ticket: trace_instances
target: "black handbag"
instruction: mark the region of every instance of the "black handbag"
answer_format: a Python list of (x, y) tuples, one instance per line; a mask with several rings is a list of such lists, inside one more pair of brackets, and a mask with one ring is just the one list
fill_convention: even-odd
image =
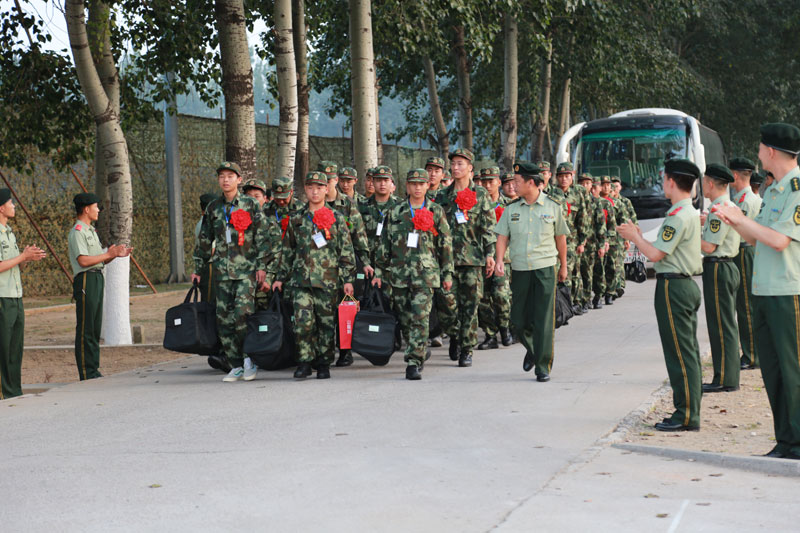
[(167, 310), (165, 320), (166, 324), (163, 343), (163, 348), (176, 352), (203, 355), (218, 355), (220, 348), (217, 332), (215, 306), (207, 301), (200, 301), (200, 292), (198, 284), (194, 283), (190, 289), (183, 303)]
[(564, 283), (558, 283), (555, 296), (556, 300), (555, 305), (555, 327), (556, 329), (564, 325), (568, 325), (568, 321), (574, 316), (573, 305), (572, 305), (570, 288)]
[(395, 338), (397, 327), (397, 321), (394, 315), (387, 310), (387, 300), (381, 289), (372, 287), (369, 283), (366, 287), (367, 293), (362, 300), (360, 310), (356, 315), (353, 326), (352, 345), (352, 350), (360, 355), (376, 366), (382, 366), (388, 363), (395, 349)]
[(641, 260), (637, 260), (624, 264), (625, 278), (630, 281), (633, 281), (637, 283), (643, 283), (647, 278), (647, 270), (645, 265)]
[(291, 307), (283, 304), (280, 291), (274, 291), (267, 310), (258, 311), (247, 317), (247, 333), (243, 345), (243, 350), (261, 370), (278, 370), (287, 368), (295, 365), (294, 346), (294, 339), (291, 324)]

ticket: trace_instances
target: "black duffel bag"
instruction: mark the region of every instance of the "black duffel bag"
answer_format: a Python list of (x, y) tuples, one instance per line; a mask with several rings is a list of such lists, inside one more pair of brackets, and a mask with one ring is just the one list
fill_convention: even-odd
[(295, 365), (294, 340), (291, 324), (291, 307), (283, 304), (280, 291), (274, 291), (267, 309), (259, 311), (247, 317), (247, 333), (243, 345), (243, 350), (261, 370), (281, 370)]
[(176, 352), (203, 355), (218, 355), (220, 348), (217, 332), (215, 306), (207, 301), (200, 301), (200, 292), (198, 284), (195, 282), (189, 291), (183, 303), (167, 310), (165, 319), (166, 325), (163, 343), (163, 348)]
[(558, 283), (555, 296), (556, 300), (555, 305), (555, 328), (558, 328), (564, 325), (568, 325), (568, 321), (574, 316), (573, 305), (572, 305), (570, 288), (564, 283)]
[(647, 279), (647, 270), (643, 261), (636, 260), (624, 265), (625, 278), (630, 281), (633, 281), (637, 283), (644, 283)]
[(395, 349), (395, 338), (397, 327), (397, 321), (394, 315), (388, 310), (387, 299), (380, 288), (371, 287), (371, 283), (366, 285), (366, 293), (361, 302), (360, 310), (356, 315), (353, 326), (352, 345), (352, 350), (360, 355), (376, 366), (382, 366), (388, 363)]

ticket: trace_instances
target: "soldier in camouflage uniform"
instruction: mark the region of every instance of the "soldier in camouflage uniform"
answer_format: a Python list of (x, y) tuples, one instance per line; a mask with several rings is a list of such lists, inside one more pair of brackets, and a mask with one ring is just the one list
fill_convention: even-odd
[[(435, 202), (445, 209), (453, 238), (455, 272), (453, 288), (456, 298), (456, 324), (452, 325), (450, 332), (450, 358), (458, 361), (460, 367), (472, 366), (472, 349), (477, 344), (478, 308), (483, 291), (483, 279), (494, 271), (495, 236), (493, 230), (496, 219), (486, 191), (471, 182), (474, 156), (468, 149), (458, 149), (449, 154), (454, 182), (439, 193)], [(469, 201), (473, 197), (476, 203), (465, 212), (459, 206), (457, 202)]]
[(272, 199), (264, 206), (265, 215), (269, 221), (274, 222), (280, 226), (283, 233), (287, 224), (290, 215), (302, 208), (302, 204), (293, 196), (293, 181), (290, 177), (281, 176), (273, 179), (271, 186)]
[(440, 188), (443, 189), (446, 187), (450, 186), (452, 184), (453, 180), (451, 173), (449, 170), (445, 170), (444, 175), (440, 184)]
[(445, 162), (443, 158), (439, 157), (429, 157), (426, 162), (425, 169), (428, 173), (429, 177), (429, 188), (426, 194), (426, 199), (433, 201), (438, 193), (443, 187), (442, 182), (445, 171)]
[[(435, 316), (432, 312), (432, 320), (437, 321), (437, 325), (431, 324), (430, 343), (431, 347), (441, 347), (443, 343), (440, 332), (449, 330), (455, 322), (455, 310), (456, 306), (454, 294), (449, 290), (445, 291), (440, 286), (434, 289), (434, 304)], [(434, 203), (439, 192), (449, 184), (445, 179), (449, 176), (449, 172), (445, 170), (445, 160), (440, 157), (431, 157), (427, 159), (425, 168), (429, 176), (429, 187), (426, 193), (426, 199)]]
[(374, 193), (374, 189), (373, 178), (374, 167), (370, 167), (372, 168), (367, 169), (365, 177), (365, 197), (367, 198), (371, 197)]
[[(242, 187), (242, 192), (246, 195), (255, 199), (264, 211), (267, 201), (267, 193), (268, 189), (263, 181), (258, 179), (248, 179)], [(265, 224), (268, 233), (266, 246), (270, 257), (278, 257), (280, 253), (280, 237), (278, 226), (265, 216)], [(255, 308), (259, 310), (267, 308), (269, 302), (268, 293), (273, 279), (267, 279), (255, 288)]]
[[(630, 199), (621, 195), (622, 185), (619, 177), (615, 176), (612, 179), (612, 188), (611, 195), (614, 200), (616, 209), (620, 214), (616, 219), (617, 225), (624, 223), (631, 222), (634, 224), (638, 224), (638, 219)], [(630, 242), (618, 235), (618, 241), (621, 245), (619, 261), (621, 271), (617, 274), (617, 290), (614, 296), (617, 299), (622, 297), (626, 286), (626, 282), (624, 274), (624, 262), (626, 254), (630, 247)]]
[[(355, 256), (344, 216), (326, 206), (327, 178), (323, 172), (310, 172), (305, 179), (305, 192), (309, 202), (291, 217), (282, 245), (282, 255), (272, 290), (282, 290), (284, 283), (290, 289), (294, 305), (294, 329), (299, 364), (294, 374), (296, 379), (304, 379), (311, 375), (312, 363), (317, 367), (317, 379), (330, 379), (330, 365), (333, 361), (335, 352), (336, 312), (340, 288), (347, 295), (353, 295), (353, 282), (355, 275)], [(313, 221), (316, 215), (332, 217), (334, 223), (328, 228), (320, 227)]]
[(590, 308), (592, 285), (592, 270), (588, 268), (587, 260), (594, 264), (595, 256), (588, 259), (586, 257), (589, 253), (590, 243), (594, 238), (594, 215), (594, 199), (591, 193), (592, 185), (592, 178), (590, 174), (584, 173), (579, 181), (578, 190), (583, 197), (583, 201), (585, 206), (584, 218), (586, 239), (583, 253), (579, 254), (579, 271), (581, 278), (581, 291), (577, 294), (573, 295), (573, 301), (578, 303), (584, 313), (588, 312)]
[[(602, 213), (603, 219), (603, 227), (602, 238), (597, 234), (598, 244), (593, 273), (593, 289), (594, 295), (592, 301), (592, 305), (593, 309), (600, 309), (603, 305), (603, 298), (607, 291), (606, 263), (611, 240), (616, 234), (616, 226), (613, 214), (613, 207), (609, 201), (601, 196), (603, 182), (601, 177), (594, 177), (593, 182), (592, 193), (598, 210)], [(610, 180), (606, 175), (607, 182), (610, 186)]]
[[(413, 169), (407, 175), (408, 200), (397, 204), (389, 211), (376, 253), (376, 276), (372, 283), (380, 287), (383, 281), (391, 283), (393, 307), (398, 317), (403, 335), (407, 341), (405, 360), (408, 364), (405, 377), (410, 380), (419, 380), (424, 362), (430, 353), (426, 346), (429, 317), (432, 308), (433, 290), (441, 285), (448, 290), (452, 287), (453, 263), (451, 232), (443, 209), (426, 198), (429, 177), (425, 169)], [(423, 219), (430, 212), (430, 226), (425, 226)], [(421, 217), (418, 225), (413, 219), (417, 216)]]
[[(204, 215), (198, 242), (194, 252), (195, 271), (191, 280), (199, 282), (204, 265), (211, 259), (214, 266), (214, 273), (217, 280), (216, 307), (217, 326), (222, 353), (228, 360), (232, 368), (222, 381), (253, 380), (256, 376), (256, 368), (248, 358), (244, 358), (242, 347), (246, 332), (246, 315), (254, 313), (254, 294), (256, 286), (264, 282), (267, 276), (267, 265), (274, 264), (269, 254), (266, 222), (262, 209), (254, 199), (239, 193), (238, 187), (242, 180), (240, 167), (235, 163), (225, 161), (217, 168), (218, 180), (222, 194), (209, 204)], [(215, 249), (212, 258), (212, 245)]]
[(552, 178), (551, 166), (549, 161), (540, 161), (535, 164), (540, 169), (540, 176), (543, 180), (541, 188), (549, 197), (563, 204), (564, 195), (561, 190)]
[(573, 165), (567, 161), (558, 165), (556, 174), (559, 187), (565, 197), (562, 205), (564, 217), (568, 227), (569, 233), (566, 239), (567, 245), (567, 262), (568, 276), (567, 283), (570, 288), (574, 312), (578, 315), (583, 314), (582, 298), (584, 293), (583, 282), (581, 274), (581, 257), (585, 252), (586, 244), (591, 222), (588, 216), (588, 206), (584, 195), (585, 189), (579, 185), (573, 184), (574, 176)]
[(390, 185), (394, 180), (392, 170), (389, 166), (378, 166), (373, 169), (373, 182), (376, 192), (363, 204), (359, 205), (358, 209), (363, 221), (369, 248), (370, 261), (372, 262), (374, 254), (385, 226), (385, 218), (393, 207), (400, 201), (392, 194)]
[[(492, 276), (484, 281), (484, 289), (478, 312), (479, 326), (485, 331), (485, 339), (477, 348), (481, 350), (498, 348), (497, 332), (499, 332), (503, 346), (510, 346), (513, 342), (510, 327), (511, 294), (508, 275), (503, 276)], [(490, 203), (494, 212), (495, 220), (499, 219), (509, 200), (500, 194), (500, 169), (496, 167), (489, 167), (481, 170), (481, 180), (488, 194)], [(510, 262), (510, 257), (507, 252), (504, 259), (506, 263)]]
[(368, 198), (354, 189), (358, 179), (358, 175), (356, 169), (349, 167), (344, 167), (338, 170), (338, 186), (339, 190), (358, 206), (368, 201)]
[(616, 226), (622, 222), (619, 211), (615, 206), (615, 202), (611, 194), (611, 176), (601, 176), (601, 184), (600, 197), (607, 202), (606, 209), (608, 214), (607, 231), (609, 247), (604, 262), (606, 287), (605, 288), (604, 300), (606, 305), (612, 305), (620, 284), (620, 279), (624, 272), (622, 255), (624, 252), (622, 241), (616, 231)]
[(504, 173), (501, 178), (502, 186), (502, 191), (504, 196), (507, 200), (508, 203), (518, 197), (515, 187), (514, 182), (514, 173)]

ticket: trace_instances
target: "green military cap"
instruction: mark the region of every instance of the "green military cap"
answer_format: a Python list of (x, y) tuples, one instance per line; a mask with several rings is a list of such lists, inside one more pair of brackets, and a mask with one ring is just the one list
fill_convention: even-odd
[(610, 176), (606, 175), (604, 175), (600, 177), (600, 182), (603, 183), (610, 183), (611, 181), (611, 180)]
[(599, 176), (593, 176), (592, 179), (593, 184), (600, 184), (601, 182), (601, 177)]
[(11, 193), (10, 189), (6, 188), (2, 188), (1, 190), (0, 188), (0, 206), (3, 205), (8, 202), (11, 198)]
[(499, 167), (486, 167), (488, 168), (481, 169), (480, 173), (481, 179), (486, 180), (495, 179), (499, 179), (500, 175), (500, 171)]
[(616, 176), (611, 176), (610, 181), (613, 183), (621, 183), (621, 181), (620, 177), (615, 175)]
[(579, 175), (578, 182), (587, 181), (593, 181), (593, 178), (591, 174), (586, 172)]
[(701, 173), (698, 167), (691, 161), (687, 159), (678, 158), (676, 159), (671, 159), (665, 162), (665, 172), (669, 174), (680, 175), (691, 177), (694, 179), (698, 179), (701, 177)]
[(476, 170), (474, 171), (473, 172), (473, 180), (476, 181), (481, 181), (482, 179), (480, 171)]
[(210, 193), (204, 193), (199, 198), (200, 202), (201, 210), (205, 211), (206, 207), (215, 199), (216, 199), (217, 195)]
[(357, 180), (357, 170), (351, 167), (344, 167), (338, 171), (338, 177), (341, 179), (348, 179)]
[(73, 201), (76, 207), (88, 206), (100, 202), (100, 198), (96, 195), (92, 193), (84, 192), (78, 194), (74, 196)]
[(217, 174), (224, 170), (230, 170), (234, 172), (239, 176), (242, 176), (242, 172), (240, 167), (237, 163), (225, 161), (220, 164), (216, 170)]
[(800, 150), (800, 129), (794, 125), (783, 123), (768, 123), (761, 126), (760, 130), (761, 134), (761, 143), (767, 146), (796, 156)]
[(266, 185), (262, 180), (256, 179), (248, 179), (244, 184), (242, 188), (243, 192), (247, 192), (248, 189), (258, 189), (262, 191), (266, 195), (268, 189)]
[(514, 173), (509, 172), (507, 173), (502, 174), (501, 181), (503, 183), (510, 182), (508, 181), (513, 181), (514, 177)]
[(381, 165), (373, 168), (373, 178), (386, 178), (393, 179), (392, 169), (389, 166)]
[(307, 185), (312, 184), (327, 185), (327, 181), (328, 181), (326, 173), (321, 171), (314, 171), (306, 174), (304, 183)]
[(451, 174), (452, 173), (448, 170), (447, 169), (444, 173), (444, 177), (448, 179), (452, 177)]
[(334, 174), (332, 175), (336, 176), (338, 168), (337, 164), (332, 161), (320, 161), (317, 168), (317, 171), (322, 172), (329, 175)]
[(756, 171), (751, 174), (750, 179), (750, 184), (758, 186), (764, 182), (766, 178), (766, 174), (762, 171)]
[(406, 178), (407, 183), (416, 182), (427, 183), (429, 179), (427, 170), (423, 169), (413, 169), (408, 171)]
[(514, 164), (514, 173), (522, 176), (535, 177), (539, 177), (540, 171), (540, 167), (537, 165), (530, 162), (518, 162)]
[(448, 157), (451, 161), (455, 157), (462, 157), (466, 159), (472, 164), (474, 157), (473, 153), (469, 150), (463, 148), (459, 148), (449, 153)]
[(746, 170), (755, 171), (755, 164), (752, 160), (745, 157), (737, 157), (730, 160), (728, 168), (733, 171), (737, 171)]
[(286, 199), (293, 193), (293, 180), (286, 176), (280, 176), (273, 179), (271, 186), (273, 197), (279, 199)]
[(548, 161), (540, 161), (536, 163), (536, 164), (540, 171), (550, 171), (551, 167), (550, 162)]
[(445, 166), (445, 162), (443, 158), (439, 157), (432, 157), (428, 158), (425, 166), (436, 166), (442, 168), (443, 170)]
[(726, 183), (732, 183), (734, 179), (732, 172), (728, 168), (723, 165), (715, 163), (711, 163), (706, 166), (705, 173), (708, 176)]
[[(556, 173), (564, 173), (573, 172), (574, 168), (571, 162), (562, 162), (557, 166)], [(548, 164), (548, 169), (549, 167), (549, 162)]]

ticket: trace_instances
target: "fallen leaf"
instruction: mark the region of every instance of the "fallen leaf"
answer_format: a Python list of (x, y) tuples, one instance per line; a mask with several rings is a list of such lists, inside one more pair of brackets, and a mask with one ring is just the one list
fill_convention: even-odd
[(611, 473), (609, 472), (600, 472), (596, 473), (596, 475), (611, 475)]
[(649, 494), (644, 495), (644, 498), (659, 498), (659, 496), (655, 494), (651, 493), (647, 493)]
[(661, 518), (665, 518), (669, 516), (668, 513), (660, 513), (656, 515), (656, 517)]
[(692, 478), (691, 481), (696, 482), (702, 481), (701, 480), (701, 478)]
[(149, 485), (149, 488), (160, 488), (163, 486), (160, 484), (153, 484)]
[(709, 502), (702, 502), (695, 505), (700, 506), (709, 506), (712, 504)]
[(723, 476), (723, 473), (712, 473), (714, 474), (709, 474), (710, 477), (719, 477)]

